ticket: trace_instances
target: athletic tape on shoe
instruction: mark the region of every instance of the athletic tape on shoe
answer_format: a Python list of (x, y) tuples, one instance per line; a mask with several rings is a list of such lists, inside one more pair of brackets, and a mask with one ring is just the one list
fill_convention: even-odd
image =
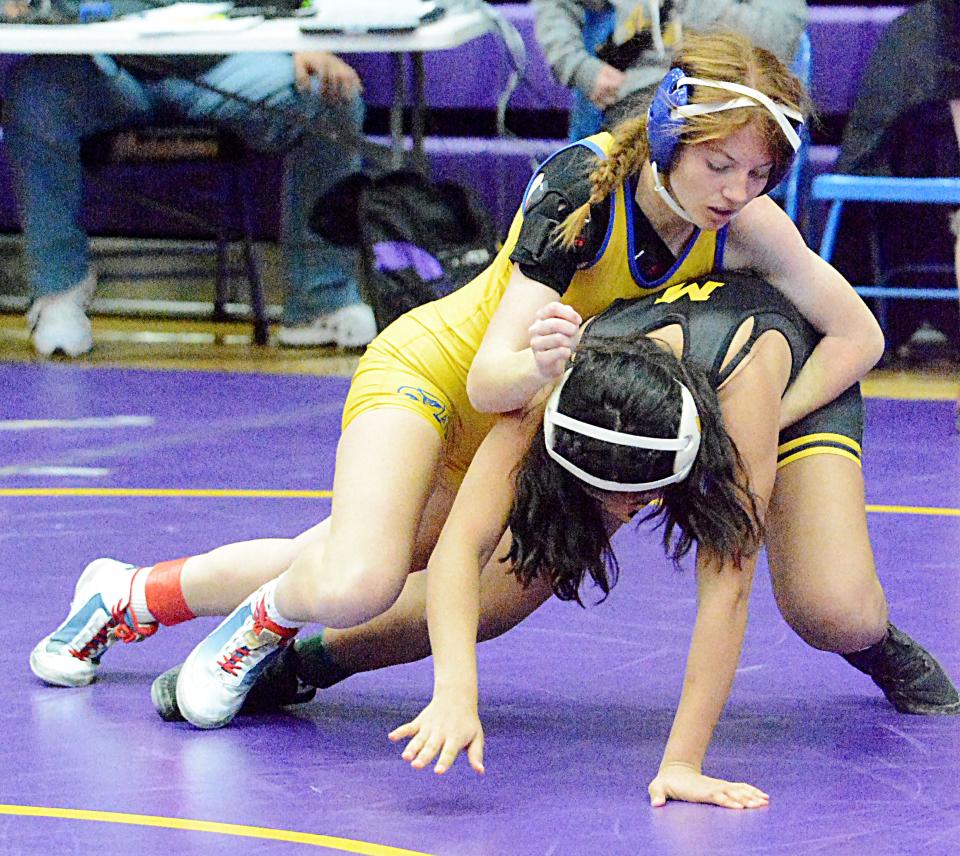
[[(571, 417), (559, 412), (560, 393), (574, 368), (570, 368), (565, 374), (548, 399), (543, 418), (545, 444), (548, 455), (559, 465), (585, 483), (602, 490), (629, 492), (638, 492), (656, 489), (680, 482), (688, 476), (694, 464), (701, 440), (698, 411), (691, 393), (685, 385), (676, 380), (681, 392), (682, 406), (679, 428), (676, 438), (647, 437), (607, 429)], [(646, 482), (628, 483), (604, 479), (587, 472), (562, 456), (555, 448), (555, 426), (612, 444), (659, 451), (676, 451), (672, 473), (661, 479)]]

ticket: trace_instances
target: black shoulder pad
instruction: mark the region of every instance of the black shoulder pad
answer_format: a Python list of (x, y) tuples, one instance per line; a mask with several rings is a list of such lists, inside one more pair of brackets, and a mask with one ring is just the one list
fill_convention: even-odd
[(527, 252), (532, 260), (541, 260), (550, 241), (554, 238), (559, 225), (572, 209), (569, 200), (560, 192), (549, 190), (537, 194), (535, 199), (529, 199), (525, 211), (523, 224), (517, 243), (517, 247)]

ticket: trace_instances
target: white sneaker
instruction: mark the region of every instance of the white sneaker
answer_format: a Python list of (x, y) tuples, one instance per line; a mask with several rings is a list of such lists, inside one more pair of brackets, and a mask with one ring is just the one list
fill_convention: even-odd
[(139, 625), (130, 607), (131, 584), (138, 567), (107, 558), (100, 558), (87, 565), (77, 582), (68, 617), (56, 630), (38, 643), (30, 654), (30, 667), (34, 674), (49, 684), (67, 687), (85, 686), (93, 681), (102, 656), (115, 641), (133, 642), (140, 641), (156, 633), (158, 624)]
[(357, 348), (366, 346), (377, 334), (376, 322), (373, 311), (366, 303), (360, 302), (342, 308), (333, 312), (320, 315), (308, 324), (300, 326), (281, 326), (277, 333), (277, 344), (290, 347), (306, 347), (328, 345), (336, 345), (341, 348)]
[(34, 301), (27, 314), (27, 320), (35, 350), (43, 356), (49, 356), (60, 350), (69, 357), (75, 357), (90, 351), (93, 346), (92, 327), (85, 310), (92, 299), (96, 286), (96, 276), (91, 272), (79, 284), (64, 292), (41, 296)]
[(267, 666), (296, 635), (297, 629), (281, 627), (267, 617), (262, 590), (258, 589), (242, 603), (208, 636), (190, 654), (180, 670), (176, 685), (176, 703), (184, 718), (198, 728), (210, 729), (225, 726), (234, 718), (257, 679)]

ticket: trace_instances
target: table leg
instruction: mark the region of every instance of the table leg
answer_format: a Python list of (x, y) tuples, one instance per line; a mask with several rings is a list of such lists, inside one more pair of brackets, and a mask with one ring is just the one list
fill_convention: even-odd
[(411, 59), (413, 78), (413, 106), (411, 118), (412, 153), (415, 166), (425, 172), (427, 167), (424, 146), (426, 106), (424, 60), (422, 52), (412, 52)]
[(395, 168), (399, 168), (403, 165), (404, 157), (404, 115), (407, 99), (407, 80), (405, 64), (405, 56), (401, 53), (393, 53), (392, 57), (393, 67), (393, 99), (390, 114), (390, 125), (392, 144), (392, 163)]

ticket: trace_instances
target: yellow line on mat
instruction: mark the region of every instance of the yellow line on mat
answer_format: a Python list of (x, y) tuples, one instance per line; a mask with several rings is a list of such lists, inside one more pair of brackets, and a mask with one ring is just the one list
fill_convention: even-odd
[[(0, 488), (0, 497), (130, 497), (221, 498), (313, 499), (333, 497), (333, 490), (234, 489), (139, 488), (106, 488), (64, 487), (60, 488)], [(879, 513), (960, 517), (960, 509), (935, 507), (870, 504), (865, 506), (868, 512)]]
[(429, 856), (422, 852), (325, 835), (227, 823), (115, 812), (0, 804), (0, 815), (12, 815), (92, 821), (164, 828), (306, 844), (343, 852), (368, 856)]
[(960, 516), (960, 509), (933, 507), (923, 507), (888, 505), (872, 505), (868, 504), (865, 509), (869, 512), (920, 515), (943, 516), (957, 517)]

